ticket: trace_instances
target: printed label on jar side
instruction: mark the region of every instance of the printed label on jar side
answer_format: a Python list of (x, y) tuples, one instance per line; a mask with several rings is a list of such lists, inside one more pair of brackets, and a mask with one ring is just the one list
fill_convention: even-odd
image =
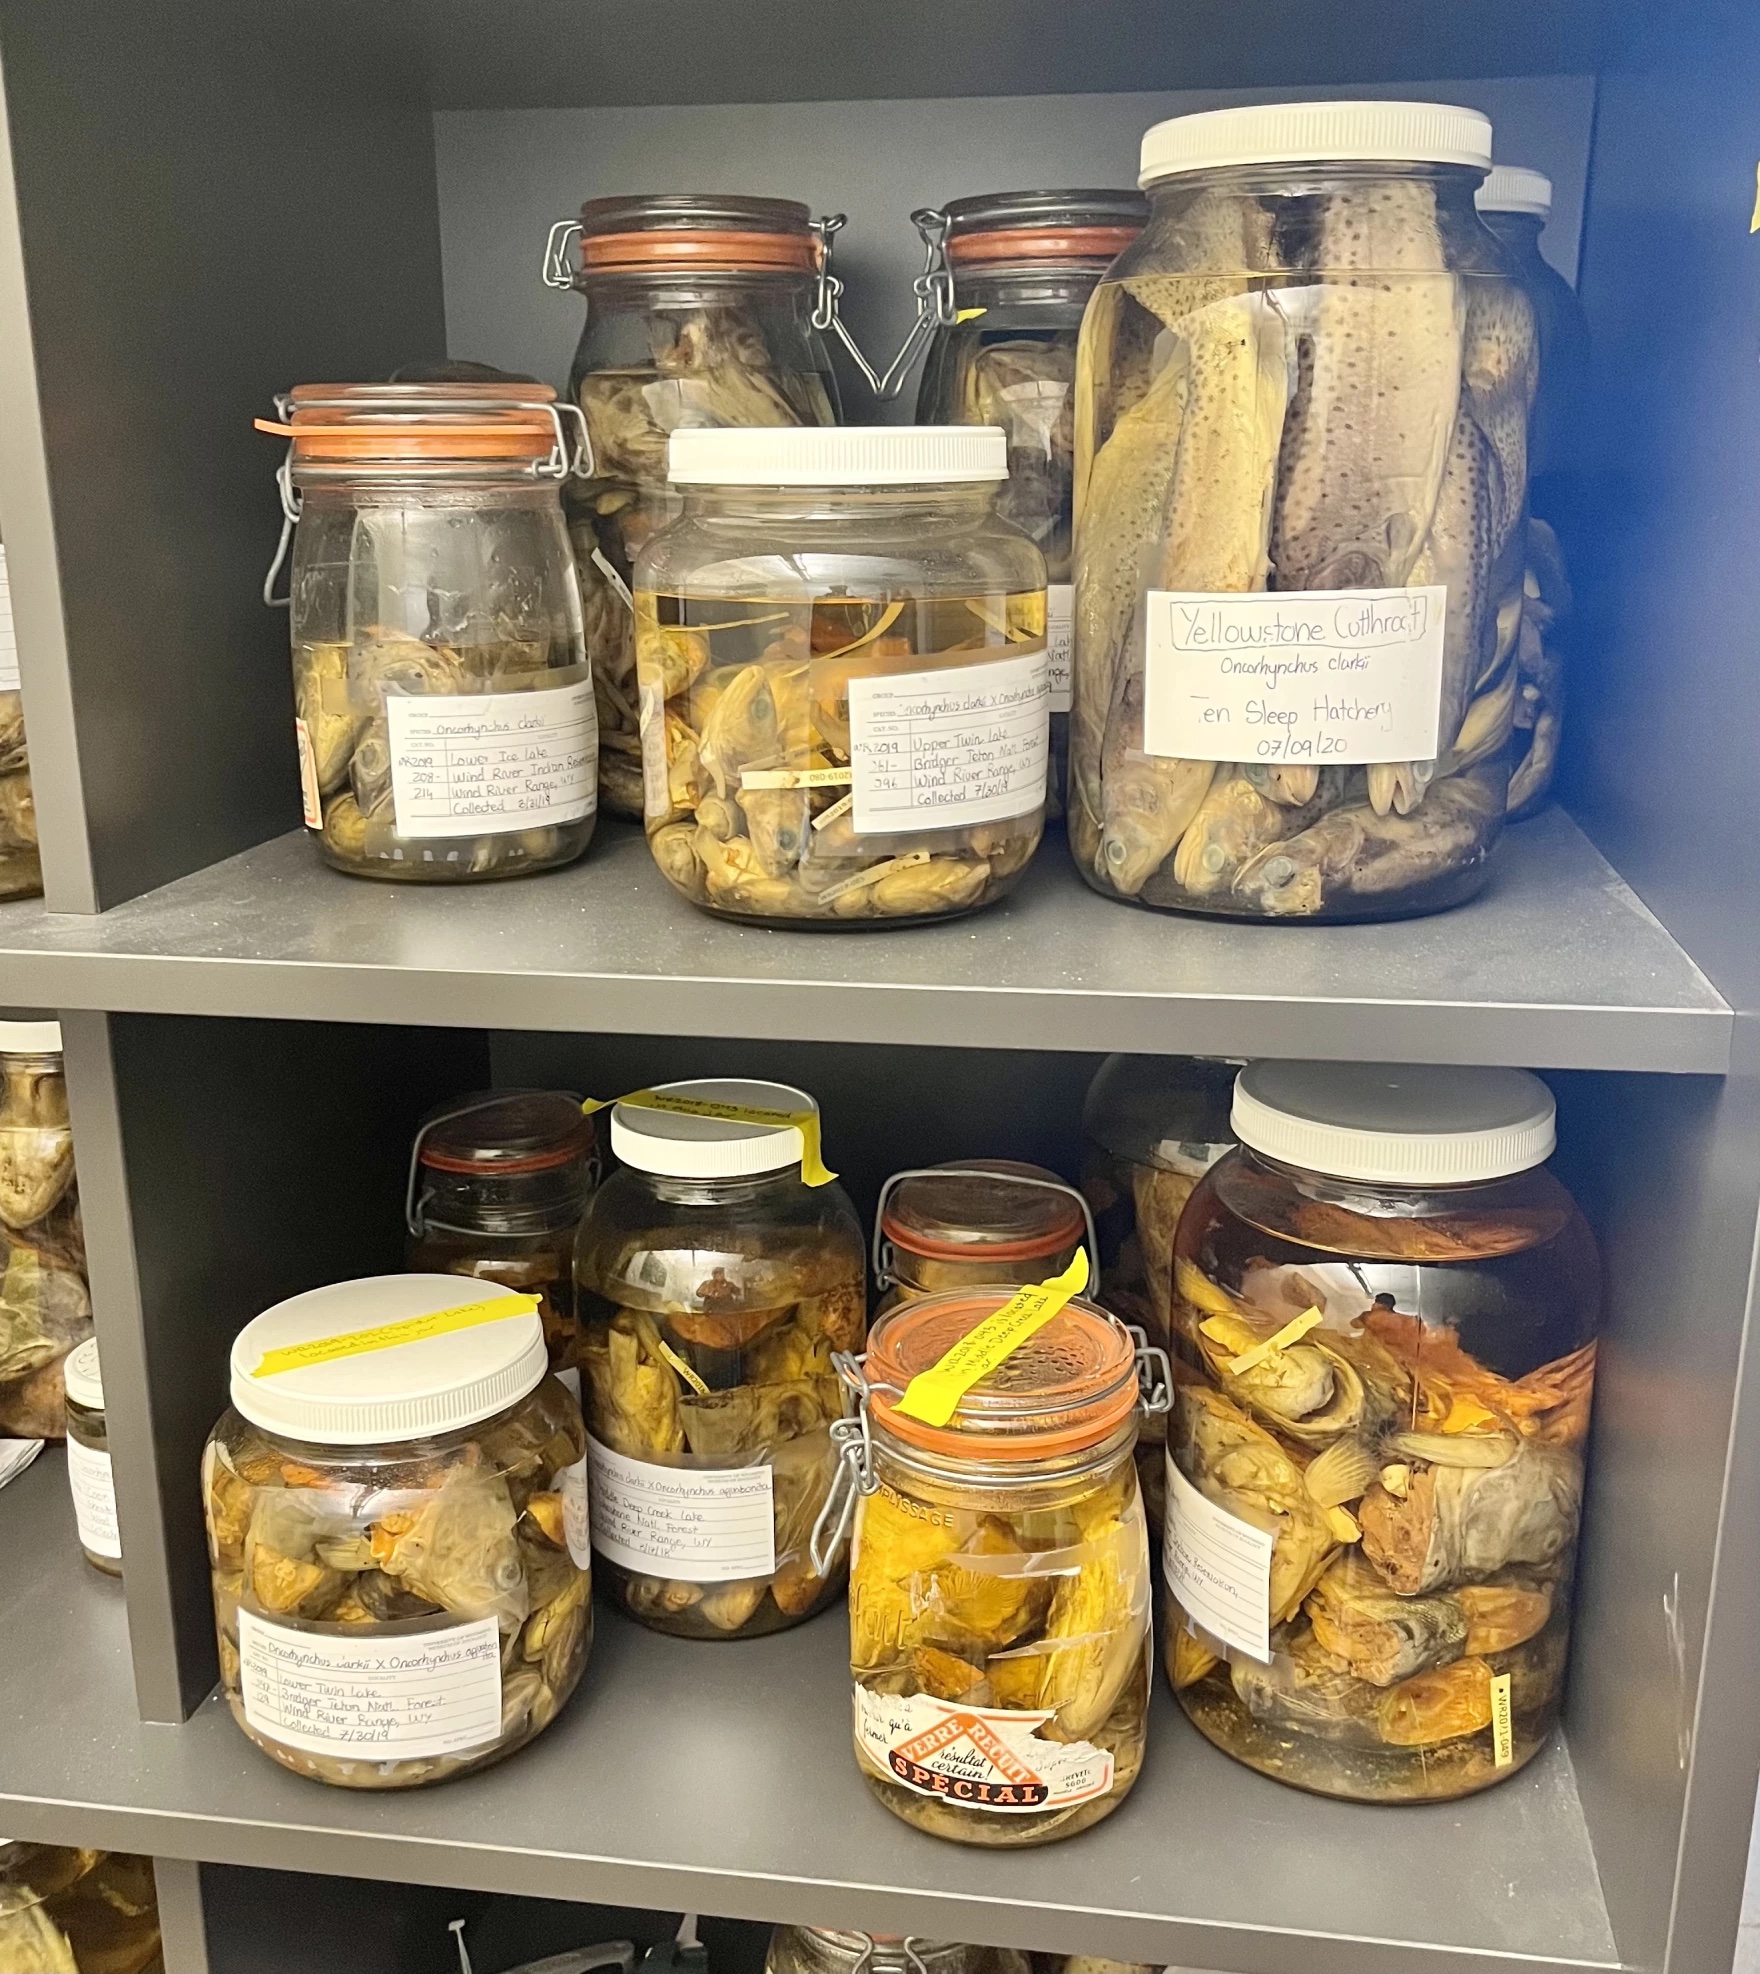
[(0, 543), (0, 692), (15, 692), (21, 690), (21, 685), (9, 574), (4, 545)]
[(1166, 1586), (1188, 1614), (1214, 1636), (1265, 1664), (1272, 1658), (1269, 1637), (1270, 1579), (1273, 1537), (1212, 1503), (1181, 1474), (1170, 1452), (1166, 1456), (1167, 1476), (1163, 1563)]
[(591, 1560), (591, 1536), (587, 1458), (584, 1454), (580, 1460), (562, 1469), (556, 1476), (555, 1487), (561, 1499), (563, 1528), (567, 1548), (577, 1568), (588, 1571)]
[(589, 1498), (592, 1548), (624, 1569), (691, 1582), (712, 1583), (769, 1576), (776, 1570), (772, 1471), (767, 1465), (719, 1470), (673, 1467), (627, 1458), (589, 1437), (587, 1457), (590, 1470)]
[(1195, 1179), (1202, 1178), (1219, 1159), (1235, 1148), (1233, 1141), (1223, 1142), (1186, 1141), (1162, 1139), (1154, 1151), (1155, 1162), (1177, 1174)]
[(877, 1767), (915, 1793), (944, 1799), (975, 1810), (1004, 1814), (1021, 1814), (1061, 1810), (1106, 1794), (1113, 1785), (1115, 1765), (1113, 1754), (1086, 1742), (1058, 1743), (1041, 1739), (1037, 1730), (1055, 1717), (1049, 1710), (1009, 1710), (969, 1706), (920, 1694), (900, 1696), (873, 1693), (858, 1683), (853, 1689), (857, 1743)]
[(1047, 592), (1047, 643), (1050, 662), (1050, 709), (1054, 714), (1068, 713), (1072, 708), (1073, 610), (1074, 585), (1070, 584), (1051, 584)]
[(598, 728), (591, 680), (583, 679), (562, 686), (522, 692), (457, 695), (386, 695), (396, 831), (405, 838), (451, 838), (522, 831), (577, 821), (595, 811), (597, 796)]
[(1147, 591), (1144, 748), (1149, 754), (1250, 765), (1280, 763), (1316, 766), (1432, 760), (1438, 753), (1447, 590), (1443, 585), (1408, 588), (1229, 594)]
[(111, 1457), (108, 1452), (88, 1447), (69, 1434), (66, 1443), (67, 1467), (80, 1542), (88, 1552), (118, 1561), (122, 1554), (117, 1519)]
[(241, 1696), (245, 1719), (263, 1737), (304, 1752), (348, 1760), (420, 1759), (464, 1752), (491, 1744), (499, 1736), (501, 1719), (501, 1650), (497, 1621), (489, 1618), (389, 1637), (359, 1638), (295, 1629), (241, 1607), (238, 1613)]
[(307, 827), (321, 829), (323, 820), (321, 795), (316, 768), (314, 751), (307, 724), (302, 717), (296, 716), (295, 728), (302, 801), (302, 816)]
[(849, 690), (855, 833), (863, 835), (974, 826), (1033, 813), (1044, 804), (1049, 746), (1049, 657), (1042, 648), (990, 662), (850, 680)]

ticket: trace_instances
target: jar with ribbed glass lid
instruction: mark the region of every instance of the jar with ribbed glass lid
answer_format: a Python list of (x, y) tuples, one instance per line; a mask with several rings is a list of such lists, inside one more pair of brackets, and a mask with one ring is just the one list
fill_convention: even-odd
[(1308, 922), (1396, 917), (1448, 908), (1481, 889), (1504, 815), (1525, 568), (1528, 417), (1540, 367), (1533, 309), (1472, 204), (1491, 157), (1491, 124), (1477, 111), (1436, 104), (1333, 102), (1240, 107), (1177, 117), (1148, 131), (1141, 152), (1151, 214), (1141, 235), (1107, 271), (1083, 320), (1075, 472), (1076, 583), (1069, 832), (1079, 869), (1102, 893), (1163, 910)]
[(152, 1859), (144, 1856), (48, 1845), (0, 1836), (0, 1968), (32, 1974), (161, 1974), (164, 1966)]
[[(1123, 1325), (1095, 1304), (1072, 1298), (944, 1408), (919, 1417), (910, 1387), (1012, 1300), (1007, 1288), (944, 1293), (902, 1305), (877, 1323), (864, 1363), (843, 1366), (865, 1405), (865, 1423), (840, 1430), (847, 1473), (815, 1539), (825, 1541), (855, 1507), (849, 1601), (857, 1763), (877, 1798), (897, 1816), (928, 1833), (984, 1847), (1022, 1847), (1074, 1834), (1107, 1816), (1132, 1788), (1141, 1764), (1146, 1733), (1151, 1621), (1147, 1538), (1133, 1455), (1140, 1409), (1139, 1346)], [(1158, 1378), (1152, 1403), (1166, 1406), (1166, 1383)], [(1080, 1261), (1061, 1280), (1066, 1298)]]
[(63, 1365), (66, 1407), (66, 1457), (79, 1543), (86, 1560), (106, 1575), (121, 1576), (121, 1547), (97, 1342), (94, 1336), (75, 1348)]
[(671, 473), (685, 508), (637, 557), (636, 597), (649, 847), (682, 895), (714, 912), (765, 923), (877, 926), (965, 913), (1011, 890), (1041, 839), (1050, 713), (1043, 560), (1029, 539), (992, 511), (989, 498), (1007, 470), (1000, 429), (869, 427), (819, 431), (678, 431), (671, 441)]
[[(569, 490), (570, 523), (601, 719), (600, 792), (610, 812), (639, 820), (644, 815), (634, 636), (628, 593), (635, 554), (650, 533), (678, 510), (666, 476), (668, 436), (678, 428), (831, 425), (837, 420), (837, 387), (815, 315), (824, 256), (808, 206), (784, 198), (695, 193), (605, 197), (585, 202), (578, 219), (553, 228), (545, 278), (582, 294), (587, 313), (570, 372), (568, 393), (587, 418), (592, 456), (590, 476)], [(578, 236), (578, 258), (570, 265), (570, 241)]]
[(823, 1928), (777, 1926), (771, 1934), (763, 1974), (1031, 1974), (1031, 1956), (1017, 1950), (951, 1943), (912, 1936), (874, 1935)]
[(415, 1273), (457, 1273), (538, 1295), (551, 1369), (566, 1374), (578, 1392), (578, 1340), (574, 1314), (573, 1247), (596, 1167), (593, 1127), (572, 1092), (508, 1090), (470, 1094), (443, 1105), (424, 1121), (413, 1142), (406, 1200), (406, 1265)]
[(1145, 198), (1137, 191), (1087, 189), (993, 193), (950, 201), (943, 211), (916, 215), (920, 226), (938, 228), (951, 289), (951, 320), (938, 320), (925, 361), (915, 412), (919, 424), (995, 425), (1007, 432), (1009, 477), (995, 492), (996, 511), (1031, 536), (1046, 560), (1048, 586), (1048, 639), (1052, 657), (1052, 766), (1050, 814), (1061, 814), (1066, 769), (1072, 600), (1071, 541), (1075, 438), (1075, 371), (1077, 340), (1086, 303), (1107, 266), (1135, 237), (1148, 213)]
[(544, 1731), (575, 1689), (593, 1638), (584, 1434), (578, 1403), (549, 1372), (537, 1296), (433, 1272), (365, 1278), (308, 1291), (263, 1311), (239, 1332), (231, 1348), (230, 1407), (212, 1431), (201, 1465), (223, 1692), (244, 1734), (280, 1764), (319, 1781), (360, 1789), (410, 1788), (489, 1765)]
[(1175, 1346), (1184, 1363), (1169, 1431), (1167, 1669), (1185, 1712), (1208, 1739), (1254, 1769), (1319, 1793), (1375, 1802), (1446, 1801), (1506, 1780), (1543, 1746), (1560, 1713), (1602, 1296), (1595, 1243), (1573, 1199), (1544, 1164), (1554, 1146), (1554, 1099), (1539, 1078), (1514, 1070), (1266, 1061), (1241, 1072), (1232, 1113), (1239, 1144), (1200, 1181), (1181, 1223), (1175, 1255)]
[(838, 1596), (846, 1562), (841, 1546), (814, 1564), (808, 1539), (829, 1490), (836, 1461), (829, 1428), (845, 1411), (832, 1354), (861, 1350), (866, 1316), (862, 1235), (853, 1205), (821, 1161), (816, 1102), (793, 1086), (748, 1079), (695, 1079), (637, 1093), (611, 1106), (610, 1145), (621, 1166), (595, 1192), (577, 1238), (576, 1273), (592, 1478), (593, 1541), (616, 1597), (654, 1629), (706, 1640), (759, 1635), (801, 1622)]
[(580, 422), (546, 385), (486, 382), (304, 385), (277, 402), (281, 420), (258, 425), (290, 439), (279, 478), (285, 525), (270, 584), (292, 540), (290, 611), (298, 756), (305, 822), (327, 863), (353, 875), (436, 883), (515, 876), (574, 860), (593, 835), (598, 726), (559, 486), (581, 465)]
[[(884, 1314), (899, 1303), (953, 1288), (1037, 1282), (1066, 1269), (1091, 1227), (1082, 1195), (1046, 1168), (1012, 1160), (971, 1159), (897, 1173), (886, 1180), (876, 1210), (874, 1281), (882, 1295), (877, 1314)], [(1090, 1264), (1098, 1262), (1090, 1241)]]

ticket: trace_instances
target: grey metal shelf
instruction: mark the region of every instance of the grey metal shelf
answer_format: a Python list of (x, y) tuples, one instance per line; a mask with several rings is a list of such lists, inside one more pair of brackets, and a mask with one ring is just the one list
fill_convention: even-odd
[(1273, 1974), (1461, 1974), (1618, 1966), (1569, 1753), (1560, 1743), (1503, 1788), (1458, 1805), (1400, 1811), (1325, 1803), (1254, 1776), (1207, 1747), (1158, 1690), (1146, 1770), (1128, 1804), (1096, 1830), (1046, 1852), (983, 1855), (909, 1830), (871, 1799), (849, 1753), (846, 1636), (839, 1612), (769, 1640), (719, 1646), (658, 1638), (601, 1607), (598, 1639), (581, 1689), (552, 1730), (497, 1770), (432, 1790), (381, 1796), (341, 1792), (285, 1774), (250, 1745), (214, 1698), (182, 1726), (144, 1726), (136, 1719), (121, 1598), (78, 1555), (60, 1453), (51, 1451), (0, 1495), (0, 1663), (8, 1667), (7, 1707), (0, 1711), (0, 1826), (20, 1836), (147, 1851), (160, 1856), (931, 1936)]
[(749, 927), (712, 920), (670, 892), (634, 829), (610, 825), (573, 870), (509, 884), (431, 890), (354, 881), (323, 868), (300, 833), (276, 839), (93, 918), (49, 913), (36, 903), (0, 909), (0, 1002), (124, 1012), (992, 1047), (1304, 1055), (1721, 1074), (1729, 1067), (1733, 1014), (1712, 984), (1564, 813), (1556, 811), (1507, 835), (1488, 893), (1452, 914), (1403, 924), (1328, 928), (1211, 923), (1126, 909), (1087, 890), (1058, 838), (1047, 842), (1018, 892), (998, 908), (950, 925), (855, 933)]

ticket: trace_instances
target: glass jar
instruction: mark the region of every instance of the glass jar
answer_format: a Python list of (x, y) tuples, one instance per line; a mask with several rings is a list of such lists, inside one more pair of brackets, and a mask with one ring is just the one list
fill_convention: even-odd
[(59, 1028), (55, 1021), (0, 1021), (0, 1325), (0, 1437), (60, 1440), (66, 1429), (63, 1365), (70, 1352), (94, 1334)]
[(0, 898), (40, 896), (42, 885), (37, 826), (30, 772), (5, 547), (0, 543)]
[(1074, 393), (1077, 340), (1086, 303), (1110, 261), (1132, 242), (1147, 216), (1143, 194), (1125, 189), (992, 193), (950, 202), (944, 211), (944, 253), (952, 284), (954, 320), (937, 324), (925, 361), (915, 413), (918, 424), (999, 425), (1007, 435), (1009, 477), (995, 493), (995, 510), (1034, 539), (1047, 564), (1048, 640), (1052, 658), (1052, 761), (1047, 812), (1060, 816), (1067, 761), (1072, 599), (1071, 542), (1074, 451)]
[(70, 1353), (63, 1365), (66, 1405), (67, 1466), (80, 1546), (88, 1562), (107, 1575), (121, 1577), (121, 1549), (97, 1342), (92, 1336)]
[[(1035, 1283), (1065, 1270), (1092, 1227), (1081, 1195), (1046, 1168), (1015, 1161), (976, 1159), (896, 1173), (884, 1184), (876, 1210), (874, 1285), (883, 1292), (876, 1316), (884, 1315), (899, 1304), (950, 1289)], [(1090, 1264), (1097, 1280), (1097, 1251), (1090, 1240)]]
[[(581, 291), (588, 311), (569, 377), (569, 395), (586, 415), (592, 450), (592, 475), (569, 490), (570, 522), (600, 713), (602, 798), (609, 812), (640, 820), (644, 812), (634, 635), (628, 593), (636, 553), (651, 532), (678, 511), (666, 478), (668, 434), (684, 427), (830, 425), (837, 421), (837, 386), (814, 318), (823, 254), (807, 207), (791, 200), (727, 195), (658, 195), (596, 199), (583, 205), (579, 225), (553, 230), (549, 280)], [(566, 233), (579, 232), (579, 266), (572, 275), (562, 263)]]
[(822, 1928), (777, 1926), (771, 1934), (763, 1974), (1032, 1974), (1031, 1956), (1021, 1951), (936, 1941), (917, 1937), (873, 1935)]
[(1526, 548), (1527, 415), (1539, 369), (1533, 311), (1472, 206), (1490, 155), (1490, 124), (1477, 112), (1424, 104), (1334, 103), (1214, 110), (1155, 126), (1142, 143), (1151, 219), (1096, 292), (1084, 322), (1076, 454), (1076, 597), (1070, 836), (1080, 869), (1101, 892), (1150, 906), (1241, 918), (1375, 919), (1443, 909), (1480, 889), (1504, 810)]
[(846, 1562), (841, 1548), (818, 1570), (808, 1556), (808, 1538), (830, 1488), (835, 1461), (829, 1428), (845, 1409), (831, 1353), (860, 1351), (866, 1327), (862, 1236), (852, 1204), (832, 1178), (810, 1185), (802, 1172), (806, 1141), (792, 1118), (817, 1118), (814, 1100), (791, 1086), (759, 1081), (709, 1079), (661, 1085), (652, 1095), (676, 1110), (623, 1101), (611, 1108), (610, 1146), (622, 1164), (592, 1197), (575, 1252), (596, 1547), (618, 1599), (654, 1629), (699, 1639), (763, 1635), (806, 1619), (839, 1594)]
[(1512, 1775), (1545, 1743), (1562, 1703), (1601, 1294), (1596, 1245), (1571, 1197), (1543, 1164), (1554, 1144), (1553, 1097), (1526, 1071), (1282, 1062), (1255, 1064), (1240, 1076), (1233, 1119), (1241, 1143), (1200, 1182), (1181, 1223), (1176, 1254), (1175, 1346), (1185, 1362), (1169, 1436), (1167, 1667), (1184, 1710), (1208, 1740), (1260, 1772), (1320, 1793), (1366, 1801), (1435, 1801), (1467, 1795)]
[(290, 616), (303, 814), (327, 862), (351, 874), (422, 883), (505, 877), (562, 865), (580, 856), (594, 832), (596, 716), (567, 534), (556, 489), (579, 462), (548, 385), (486, 383), (302, 386), (280, 402), (291, 447), (281, 478), (285, 517), (293, 533)]
[(415, 1273), (448, 1273), (486, 1280), (538, 1296), (551, 1369), (580, 1397), (572, 1247), (596, 1170), (594, 1133), (576, 1094), (550, 1091), (516, 1090), (479, 1093), (450, 1101), (423, 1121), (413, 1144), (406, 1198), (406, 1266)]
[(24, 1974), (161, 1974), (164, 1967), (152, 1860), (144, 1856), (51, 1846), (0, 1837), (0, 1967)]
[(757, 922), (883, 923), (963, 914), (1011, 889), (1042, 836), (1049, 710), (1043, 561), (1031, 543), (988, 505), (1006, 469), (1004, 434), (978, 428), (849, 428), (826, 432), (679, 431), (671, 441), (672, 482), (685, 490), (684, 514), (649, 542), (637, 559), (636, 598), (649, 843), (664, 873), (685, 896), (715, 912)]
[(1146, 1737), (1151, 1624), (1147, 1539), (1133, 1456), (1139, 1404), (1137, 1347), (1123, 1325), (1096, 1305), (1074, 1298), (961, 1397), (947, 1426), (931, 1426), (899, 1409), (908, 1386), (1010, 1299), (1003, 1288), (938, 1295), (902, 1306), (878, 1324), (858, 1377), (865, 1386), (867, 1432), (842, 1435), (857, 1500), (849, 1593), (856, 1760), (879, 1801), (908, 1823), (935, 1835), (986, 1847), (1023, 1847), (1074, 1834), (1107, 1816), (1132, 1788)]
[(1524, 612), (1518, 658), (1522, 682), (1515, 715), (1514, 753), (1507, 805), (1508, 819), (1523, 819), (1545, 805), (1561, 738), (1564, 691), (1564, 658), (1553, 629), (1570, 612), (1572, 597), (1557, 529), (1570, 530), (1573, 479), (1580, 474), (1581, 423), (1589, 376), (1589, 326), (1574, 287), (1541, 254), (1539, 242), (1552, 208), (1552, 183), (1543, 173), (1525, 168), (1494, 166), (1475, 197), (1480, 215), (1504, 249), (1512, 273), (1534, 306), (1540, 354), (1540, 384), (1530, 425), (1530, 517)]
[(411, 1787), (489, 1765), (543, 1731), (575, 1689), (592, 1637), (584, 1433), (578, 1404), (551, 1376), (535, 1298), (485, 1282), (466, 1294), (453, 1274), (409, 1274), (333, 1284), (281, 1302), (246, 1324), (231, 1348), (231, 1401), (206, 1445), (202, 1472), (223, 1692), (245, 1734), (280, 1764), (317, 1780), (360, 1789)]

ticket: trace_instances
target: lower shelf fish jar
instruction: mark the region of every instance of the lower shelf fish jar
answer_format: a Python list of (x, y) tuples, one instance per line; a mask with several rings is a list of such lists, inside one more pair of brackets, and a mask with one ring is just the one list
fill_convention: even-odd
[[(1070, 1295), (1087, 1274), (1082, 1253), (1062, 1278), (1010, 1295), (1006, 1288), (941, 1294), (902, 1306), (878, 1325), (862, 1368), (842, 1362), (864, 1399), (861, 1415), (837, 1428), (847, 1472), (814, 1537), (827, 1542), (855, 1501), (849, 1601), (856, 1761), (880, 1802), (917, 1828), (975, 1846), (1022, 1847), (1074, 1834), (1105, 1818), (1131, 1790), (1143, 1761), (1149, 1686), (1151, 1599), (1146, 1529), (1133, 1455), (1140, 1411), (1139, 1342), (1102, 1308)], [(1000, 1359), (991, 1342), (1028, 1299), (1062, 1291), (1062, 1307)], [(960, 1363), (977, 1374), (955, 1398), (920, 1404)], [(1166, 1405), (1166, 1381), (1157, 1378), (1154, 1402)]]
[(238, 1725), (264, 1751), (295, 1772), (348, 1788), (400, 1788), (436, 1781), (496, 1761), (546, 1728), (575, 1689), (592, 1637), (584, 1429), (578, 1404), (549, 1372), (537, 1297), (449, 1275), (411, 1274), (340, 1283), (295, 1296), (254, 1318), (233, 1342), (231, 1402), (205, 1448), (203, 1481), (223, 1688)]
[(1544, 1083), (1520, 1070), (1260, 1063), (1241, 1073), (1232, 1110), (1239, 1145), (1203, 1178), (1181, 1222), (1175, 1252), (1176, 1399), (1169, 1429), (1166, 1652), (1169, 1677), (1189, 1718), (1214, 1744), (1265, 1774), (1326, 1794), (1377, 1802), (1446, 1801), (1510, 1776), (1543, 1746), (1562, 1705), (1602, 1290), (1594, 1241), (1572, 1198), (1544, 1165), (1554, 1146), (1554, 1102)]

